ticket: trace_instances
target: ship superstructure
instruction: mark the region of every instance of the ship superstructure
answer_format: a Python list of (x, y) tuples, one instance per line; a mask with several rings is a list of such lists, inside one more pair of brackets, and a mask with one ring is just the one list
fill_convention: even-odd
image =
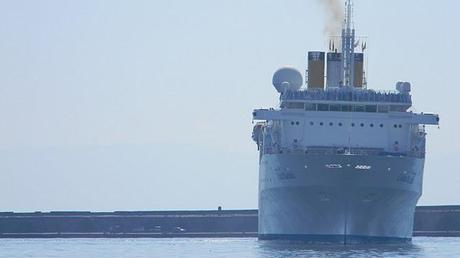
[[(306, 88), (301, 73), (290, 67), (281, 68), (273, 75), (273, 85), (280, 94), (280, 108), (254, 110), (253, 119), (257, 121), (253, 131), (253, 138), (260, 152), (259, 185), (259, 239), (298, 239), (311, 241), (339, 242), (343, 243), (368, 242), (410, 241), (412, 234), (414, 209), (422, 191), (422, 184), (425, 153), (425, 125), (438, 125), (439, 115), (408, 111), (412, 105), (411, 86), (409, 82), (397, 82), (395, 91), (380, 91), (368, 89), (364, 69), (364, 56), (365, 44), (355, 40), (355, 31), (352, 20), (352, 2), (347, 0), (345, 4), (345, 15), (340, 44), (331, 41), (328, 52), (315, 51), (308, 53), (308, 70)], [(341, 45), (341, 51), (334, 46)]]

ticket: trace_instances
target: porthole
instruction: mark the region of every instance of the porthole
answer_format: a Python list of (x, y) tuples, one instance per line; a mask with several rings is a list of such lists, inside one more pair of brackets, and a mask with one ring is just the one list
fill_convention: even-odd
[(374, 127), (374, 123), (373, 125), (371, 122), (370, 127)]
[(342, 123), (338, 123), (339, 126), (342, 126)]
[(380, 124), (380, 127), (383, 128), (385, 126), (382, 124)]
[(291, 125), (294, 125), (294, 122), (292, 120)]
[(360, 126), (363, 127), (364, 127), (364, 123), (361, 123)]
[(397, 128), (397, 124), (394, 124), (394, 128)]
[(331, 126), (333, 126), (333, 123), (331, 122), (328, 124)]
[(320, 122), (320, 126), (323, 126), (323, 122)]
[(310, 124), (312, 127), (314, 124), (314, 122), (311, 121)]
[(301, 124), (297, 121), (296, 124), (297, 125)]
[(351, 126), (354, 127), (355, 125), (355, 123), (352, 123)]
[(400, 123), (398, 127), (401, 128), (402, 128), (402, 125)]

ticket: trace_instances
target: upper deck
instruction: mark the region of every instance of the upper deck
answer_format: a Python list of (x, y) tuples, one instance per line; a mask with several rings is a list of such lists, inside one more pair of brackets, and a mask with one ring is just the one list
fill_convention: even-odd
[(412, 105), (411, 95), (407, 92), (391, 91), (379, 91), (364, 89), (353, 89), (346, 87), (341, 88), (329, 89), (308, 89), (296, 91), (286, 91), (280, 94), (280, 107), (291, 109), (303, 109), (311, 111), (345, 111), (368, 112), (387, 112), (391, 111), (404, 112), (408, 110)]
[(378, 91), (367, 89), (348, 89), (339, 88), (335, 89), (320, 90), (316, 89), (309, 89), (298, 91), (287, 91), (280, 95), (280, 100), (303, 100), (307, 101), (311, 100), (320, 101), (339, 101), (377, 103), (397, 104), (412, 105), (412, 99), (410, 94), (391, 91)]
[(411, 95), (407, 93), (403, 93), (392, 91), (377, 91), (369, 89), (348, 89), (339, 88), (335, 89), (328, 89), (324, 90), (320, 89), (309, 89), (298, 91), (286, 91), (280, 95), (280, 100), (283, 101), (297, 100), (304, 101), (340, 101), (353, 102), (374, 103), (397, 104), (407, 105), (411, 106), (412, 102)]

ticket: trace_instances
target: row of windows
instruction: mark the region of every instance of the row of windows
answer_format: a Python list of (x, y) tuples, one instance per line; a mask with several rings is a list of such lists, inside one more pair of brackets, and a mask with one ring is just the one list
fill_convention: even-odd
[[(366, 125), (363, 123), (362, 123), (357, 124), (353, 122), (353, 123), (350, 124), (352, 128), (353, 127), (360, 125), (358, 126), (363, 127)], [(291, 121), (291, 125), (300, 125), (300, 122), (298, 121)], [(401, 128), (403, 127), (402, 124), (394, 124), (393, 127), (396, 128)], [(310, 126), (312, 126), (316, 124), (312, 121), (309, 122)], [(336, 124), (341, 127), (344, 125), (342, 124), (344, 123), (340, 122)], [(377, 125), (381, 128), (385, 127), (383, 126), (385, 125), (381, 123), (381, 124)], [(324, 126), (324, 122), (319, 122), (320, 127), (321, 126)], [(334, 124), (333, 122), (329, 122), (329, 126), (334, 126)], [(370, 123), (369, 126), (372, 127), (377, 126), (372, 123)]]
[(292, 109), (303, 109), (307, 111), (331, 111), (350, 112), (354, 112), (387, 113), (390, 111), (405, 111), (401, 106), (377, 105), (351, 105), (329, 104), (303, 103), (301, 102), (285, 102), (282, 107)]

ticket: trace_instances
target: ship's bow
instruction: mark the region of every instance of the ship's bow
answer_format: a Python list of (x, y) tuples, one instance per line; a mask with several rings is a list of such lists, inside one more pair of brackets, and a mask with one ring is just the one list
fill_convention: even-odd
[(259, 239), (276, 239), (299, 240), (318, 242), (360, 243), (375, 242), (409, 242), (412, 235), (414, 210), (421, 193), (423, 170), (423, 159), (393, 156), (331, 155), (274, 154), (263, 156), (261, 160), (259, 190)]

